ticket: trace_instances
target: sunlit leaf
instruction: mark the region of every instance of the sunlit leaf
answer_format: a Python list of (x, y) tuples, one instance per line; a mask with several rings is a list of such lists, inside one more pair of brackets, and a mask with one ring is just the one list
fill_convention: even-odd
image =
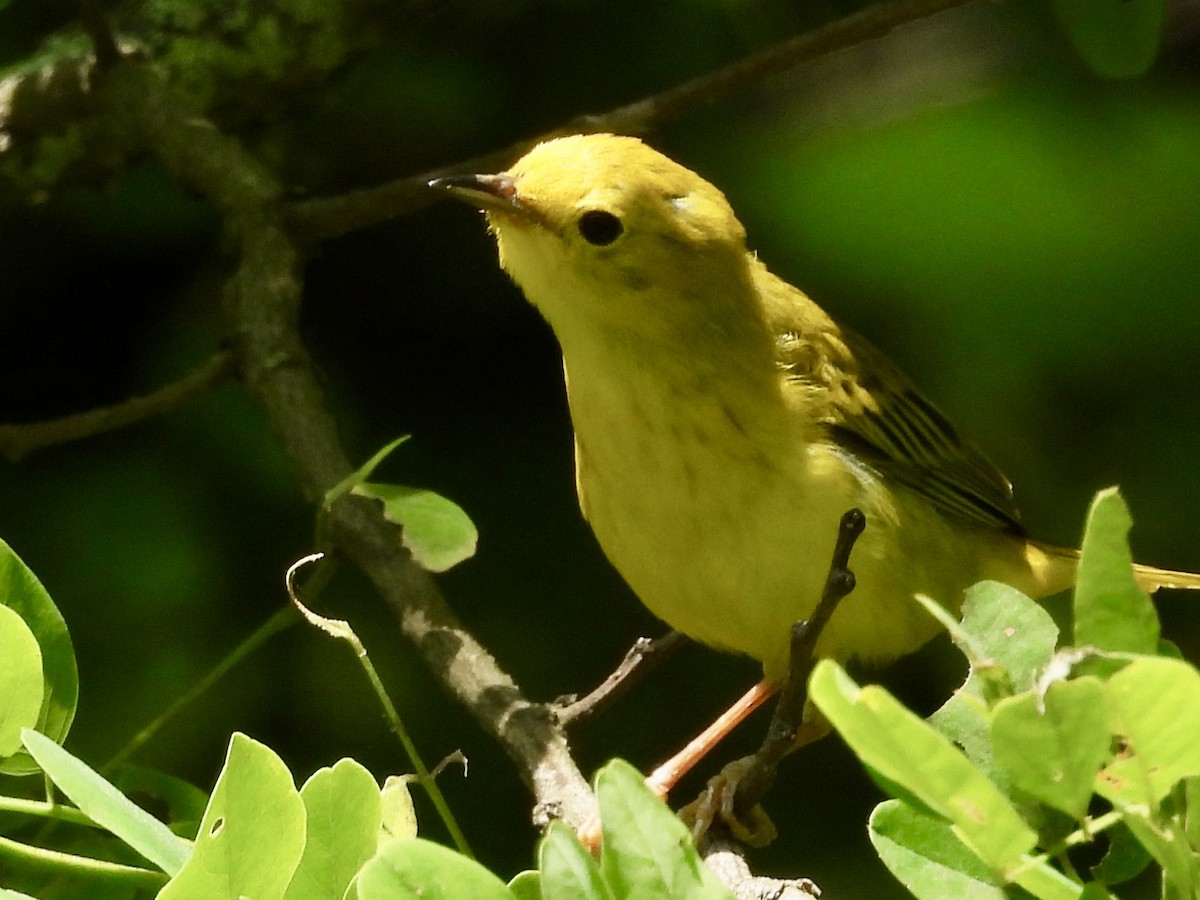
[(342, 759), (333, 766), (319, 769), (305, 782), (300, 792), (305, 807), (306, 833), (303, 854), (285, 894), (285, 900), (306, 900), (319, 897), (337, 898), (342, 896), (355, 874), (377, 849), (377, 837), (381, 823), (381, 800), (378, 785), (369, 771), (354, 760)]
[(541, 900), (570, 900), (575, 897), (584, 900), (612, 900), (613, 896), (606, 886), (598, 864), (590, 852), (583, 847), (571, 829), (561, 822), (552, 822), (540, 842), (538, 852)]
[(200, 825), (192, 854), (182, 869), (158, 895), (159, 900), (191, 900), (198, 897), (234, 900), (243, 896), (254, 898), (282, 897), (300, 859), (305, 841), (305, 807), (288, 769), (271, 749), (241, 733), (233, 734), (224, 765)]
[(173, 875), (180, 871), (191, 852), (191, 844), (173, 833), (162, 823), (128, 799), (114, 786), (87, 765), (50, 739), (27, 728), (21, 735), (28, 751), (59, 789), (83, 812), (96, 823), (106, 828), (167, 873)]
[(1197, 736), (1197, 724), (1200, 720), (1200, 673), (1188, 663), (1171, 659), (1146, 657), (1136, 659), (1109, 679), (1106, 687), (1111, 731), (1123, 741), (1115, 759), (1101, 771), (1096, 780), (1097, 791), (1115, 803), (1145, 805), (1153, 809), (1181, 779), (1200, 775), (1200, 740)]
[(644, 776), (623, 760), (613, 760), (600, 769), (595, 778), (595, 789), (600, 810), (603, 837), (600, 865), (607, 886), (615, 897), (680, 897), (728, 900), (730, 894), (701, 860), (693, 845), (687, 828), (671, 810), (645, 786)]
[(810, 679), (810, 698), (854, 750), (862, 762), (952, 823), (958, 836), (991, 867), (1002, 872), (1020, 864), (1022, 857), (1036, 845), (1036, 836), (994, 784), (978, 771), (960, 750), (880, 687), (871, 686), (860, 688), (835, 662), (826, 659), (819, 662)]
[(381, 500), (384, 505), (384, 515), (389, 521), (402, 526), (402, 541), (418, 564), (432, 572), (442, 572), (474, 555), (478, 538), (477, 529), (464, 510), (452, 501), (432, 491), (400, 485), (364, 482), (355, 486), (351, 493)]
[(355, 882), (358, 900), (510, 900), (515, 896), (500, 879), (479, 863), (464, 856), (449, 848), (421, 838), (397, 838), (388, 842), (366, 863)]
[(896, 878), (919, 900), (940, 900), (951, 897), (973, 900), (1004, 900), (1008, 895), (993, 874), (955, 834), (949, 821), (918, 810), (899, 800), (888, 800), (876, 807), (869, 820), (869, 837), (880, 858)]
[(1158, 646), (1160, 629), (1156, 611), (1148, 596), (1136, 583), (1127, 538), (1132, 522), (1127, 506), (1114, 487), (1098, 493), (1090, 508), (1084, 535), (1074, 598), (1074, 644), (1079, 647), (1089, 646), (1108, 651), (1154, 654)]
[(37, 723), (43, 700), (43, 670), (41, 654), (36, 638), (19, 614), (11, 608), (0, 605), (0, 758), (11, 756), (22, 749), (21, 736), (22, 729), (34, 727)]
[(405, 776), (389, 776), (385, 781), (381, 794), (381, 821), (379, 841), (400, 837), (415, 837), (418, 832), (416, 814), (409, 787), (410, 778)]
[[(41, 707), (35, 730), (60, 743), (65, 739), (74, 716), (78, 697), (78, 676), (72, 643), (64, 620), (42, 584), (6, 543), (0, 540), (0, 603), (15, 611), (24, 621), (37, 640), (42, 658), (44, 690)], [(40, 769), (24, 751), (0, 762), (0, 773), (15, 775), (36, 773)]]
[(1095, 776), (1109, 755), (1111, 739), (1105, 687), (1097, 678), (1087, 677), (1050, 684), (1043, 698), (1029, 692), (1001, 701), (992, 712), (992, 743), (997, 760), (1004, 766), (1013, 784), (1039, 800), (1079, 820), (1084, 816), (1093, 793)]

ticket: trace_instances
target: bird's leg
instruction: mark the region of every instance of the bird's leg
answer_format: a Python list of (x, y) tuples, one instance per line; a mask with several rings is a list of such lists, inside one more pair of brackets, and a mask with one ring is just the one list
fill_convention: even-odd
[[(763, 680), (754, 686), (727, 710), (676, 754), (655, 769), (646, 779), (646, 784), (656, 795), (665, 800), (671, 789), (689, 771), (728, 733), (755, 710), (775, 692), (775, 685)], [(582, 843), (595, 854), (599, 851), (601, 834), (599, 817), (594, 817), (579, 828), (577, 835)]]
[[(758, 803), (771, 786), (780, 760), (788, 753), (829, 733), (829, 724), (813, 710), (806, 709), (807, 681), (816, 661), (814, 650), (821, 634), (841, 600), (854, 590), (855, 580), (849, 568), (849, 556), (867, 521), (859, 509), (850, 509), (842, 518), (828, 575), (819, 603), (811, 616), (792, 625), (789, 669), (766, 739), (757, 753), (730, 763), (712, 779), (700, 797), (680, 811), (680, 816), (693, 823), (693, 834), (697, 842), (718, 815), (739, 840), (755, 846), (771, 842), (775, 829)], [(679, 752), (658, 767), (645, 779), (648, 786), (664, 800), (672, 787), (722, 739), (777, 691), (778, 685), (765, 681), (759, 682)], [(598, 819), (585, 824), (579, 831), (580, 840), (595, 852), (601, 839)]]
[(702, 732), (671, 758), (656, 768), (646, 779), (646, 783), (656, 794), (664, 799), (677, 782), (688, 772), (721, 740), (771, 696), (775, 693), (776, 686), (764, 680), (756, 684)]
[(681, 811), (681, 815), (693, 822), (693, 836), (698, 840), (718, 815), (740, 841), (754, 845), (768, 844), (775, 834), (774, 827), (758, 804), (774, 782), (778, 766), (785, 755), (827, 734), (831, 728), (819, 713), (807, 705), (807, 683), (816, 662), (815, 649), (820, 636), (838, 605), (855, 588), (855, 578), (849, 567), (850, 552), (867, 524), (864, 514), (859, 509), (852, 509), (843, 515), (830, 567), (820, 601), (810, 618), (796, 622), (791, 631), (789, 673), (783, 684), (766, 738), (757, 753), (727, 765), (720, 774), (711, 780), (700, 798)]

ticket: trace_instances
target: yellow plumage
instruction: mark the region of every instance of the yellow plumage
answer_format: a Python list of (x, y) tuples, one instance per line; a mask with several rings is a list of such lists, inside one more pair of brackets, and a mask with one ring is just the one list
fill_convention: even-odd
[[(878, 350), (838, 325), (802, 292), (771, 274), (746, 247), (744, 229), (717, 188), (634, 138), (590, 134), (543, 142), (501, 175), (446, 179), (441, 183), (487, 210), (503, 266), (550, 323), (560, 343), (576, 444), (577, 485), (581, 506), (605, 553), (649, 609), (676, 629), (712, 646), (748, 654), (762, 662), (767, 680), (786, 673), (790, 626), (810, 613), (821, 593), (841, 514), (853, 506), (866, 512), (868, 527), (853, 552), (857, 589), (838, 609), (818, 644), (819, 655), (884, 662), (915, 650), (936, 632), (937, 625), (911, 598), (919, 592), (957, 608), (966, 587), (984, 578), (1004, 581), (1035, 597), (1065, 589), (1074, 578), (1074, 554), (1032, 543), (1023, 534), (1007, 480)], [(1200, 587), (1200, 576), (1142, 568), (1144, 586)]]

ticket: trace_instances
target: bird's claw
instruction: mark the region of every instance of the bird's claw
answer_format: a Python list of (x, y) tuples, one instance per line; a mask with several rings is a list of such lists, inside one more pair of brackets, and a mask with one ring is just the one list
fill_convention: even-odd
[(774, 840), (777, 835), (776, 828), (761, 806), (756, 804), (746, 815), (738, 816), (734, 809), (737, 787), (751, 764), (753, 757), (748, 757), (734, 761), (725, 766), (720, 773), (709, 780), (705, 789), (697, 799), (680, 810), (679, 815), (691, 828), (693, 840), (698, 843), (709, 829), (713, 822), (718, 820), (727, 827), (734, 838), (745, 845), (756, 847), (765, 846)]

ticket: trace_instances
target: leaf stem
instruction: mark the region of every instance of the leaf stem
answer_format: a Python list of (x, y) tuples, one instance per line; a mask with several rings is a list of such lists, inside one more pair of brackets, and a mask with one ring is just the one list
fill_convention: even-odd
[(0, 836), (0, 856), (19, 861), (27, 865), (53, 869), (59, 874), (102, 881), (112, 885), (128, 885), (132, 887), (159, 888), (167, 882), (168, 876), (161, 872), (94, 859), (28, 845)]

